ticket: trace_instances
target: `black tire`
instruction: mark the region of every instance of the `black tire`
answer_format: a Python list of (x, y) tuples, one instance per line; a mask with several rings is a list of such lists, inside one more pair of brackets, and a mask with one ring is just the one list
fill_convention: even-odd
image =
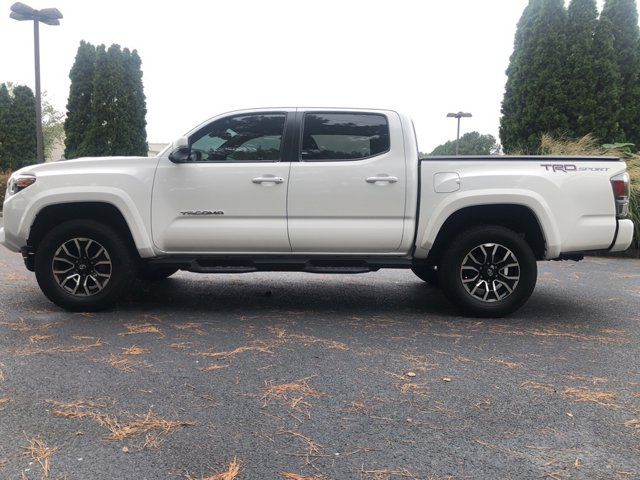
[(139, 267), (137, 278), (143, 281), (152, 282), (156, 282), (161, 281), (171, 276), (177, 272), (180, 268), (169, 266), (152, 265), (144, 264)]
[[(440, 285), (447, 298), (469, 315), (480, 317), (500, 317), (505, 316), (519, 309), (530, 297), (535, 287), (537, 279), (537, 268), (536, 259), (528, 243), (514, 231), (500, 226), (489, 225), (470, 228), (456, 236), (444, 253), (439, 270)], [(513, 255), (500, 258), (508, 249)], [(490, 252), (481, 258), (484, 251)]]
[(439, 278), (437, 270), (432, 266), (415, 265), (410, 268), (416, 276), (431, 286), (437, 288), (439, 287)]
[[(61, 308), (71, 311), (97, 311), (114, 306), (124, 293), (130, 290), (137, 273), (135, 253), (122, 236), (110, 227), (99, 222), (91, 220), (71, 220), (56, 226), (42, 239), (37, 248), (35, 259), (35, 271), (38, 284), (46, 297)], [(75, 279), (62, 283), (56, 278), (63, 278), (67, 271), (57, 277), (54, 273), (54, 258), (61, 258), (63, 245), (72, 245), (69, 249), (74, 256), (67, 256), (63, 263), (55, 259), (58, 270), (74, 263), (68, 260), (75, 260), (76, 256), (80, 258), (70, 272), (74, 275), (82, 274), (86, 277), (78, 277), (76, 288), (82, 283), (86, 294), (75, 294), (69, 291), (74, 285)], [(92, 270), (96, 278), (105, 267), (92, 264), (91, 256), (99, 247), (104, 247), (110, 264), (108, 268), (109, 278), (105, 280), (101, 278), (99, 282), (104, 282), (100, 291), (96, 280), (91, 281), (87, 287), (87, 269)], [(74, 239), (88, 239), (74, 250)], [(104, 259), (104, 253), (94, 263), (105, 263), (97, 261)], [(89, 241), (95, 242), (88, 247)], [(87, 262), (83, 266), (77, 264)], [(83, 283), (79, 278), (85, 278)], [(87, 252), (82, 255), (81, 250)]]

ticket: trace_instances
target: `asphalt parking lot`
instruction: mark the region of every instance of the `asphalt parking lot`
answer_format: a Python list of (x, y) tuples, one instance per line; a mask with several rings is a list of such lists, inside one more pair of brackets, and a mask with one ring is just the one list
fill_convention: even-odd
[(160, 284), (139, 284), (119, 309), (98, 314), (71, 314), (59, 310), (42, 296), (32, 275), (23, 268), (20, 256), (0, 248), (0, 479), (311, 479), (640, 478), (640, 261), (592, 258), (580, 263), (540, 263), (540, 280), (530, 303), (509, 319), (486, 320), (462, 318), (438, 291), (425, 285), (407, 271), (389, 271), (353, 276), (294, 274), (258, 274), (209, 276), (181, 273)]

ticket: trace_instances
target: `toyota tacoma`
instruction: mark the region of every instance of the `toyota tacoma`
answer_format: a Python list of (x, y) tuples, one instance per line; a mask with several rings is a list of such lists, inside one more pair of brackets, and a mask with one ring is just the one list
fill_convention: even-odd
[(628, 219), (629, 179), (624, 162), (612, 157), (541, 157), (533, 156), (435, 157), (420, 158), (412, 121), (406, 115), (388, 110), (284, 108), (244, 110), (216, 116), (179, 138), (156, 157), (121, 157), (83, 158), (25, 167), (11, 175), (4, 205), (4, 226), (0, 230), (0, 243), (23, 256), (27, 269), (33, 271), (44, 294), (57, 305), (70, 311), (93, 311), (113, 306), (136, 279), (161, 280), (180, 270), (203, 273), (236, 273), (262, 271), (301, 271), (313, 273), (362, 273), (387, 268), (410, 268), (420, 279), (439, 288), (456, 305), (472, 316), (504, 316), (521, 307), (535, 290), (538, 260), (581, 260), (586, 252), (613, 252), (626, 250), (632, 241), (633, 223)]

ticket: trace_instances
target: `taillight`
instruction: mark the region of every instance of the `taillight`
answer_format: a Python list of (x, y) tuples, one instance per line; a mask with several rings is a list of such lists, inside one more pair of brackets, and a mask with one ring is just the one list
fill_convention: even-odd
[(629, 207), (630, 181), (629, 174), (625, 172), (612, 178), (611, 179), (616, 208), (616, 214), (618, 218), (624, 218), (628, 215)]

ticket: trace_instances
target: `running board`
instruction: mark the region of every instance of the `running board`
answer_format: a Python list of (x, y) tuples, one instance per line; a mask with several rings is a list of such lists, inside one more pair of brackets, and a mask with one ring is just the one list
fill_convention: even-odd
[(365, 266), (359, 267), (361, 266), (307, 266), (303, 271), (310, 273), (325, 274), (352, 274), (367, 273), (373, 271), (370, 267)]
[(205, 266), (201, 266), (195, 261), (188, 270), (191, 272), (200, 273), (219, 273), (233, 274), (242, 273), (249, 273), (258, 271), (257, 267), (229, 266), (211, 266), (209, 267)]
[(412, 264), (411, 259), (403, 257), (360, 257), (326, 256), (254, 256), (237, 255), (239, 256), (204, 256), (200, 257), (178, 256), (157, 257), (147, 261), (152, 265), (172, 265), (183, 270), (199, 273), (221, 274), (226, 273), (246, 273), (262, 271), (285, 271), (304, 272), (320, 274), (358, 274), (376, 271), (382, 268), (410, 268)]

